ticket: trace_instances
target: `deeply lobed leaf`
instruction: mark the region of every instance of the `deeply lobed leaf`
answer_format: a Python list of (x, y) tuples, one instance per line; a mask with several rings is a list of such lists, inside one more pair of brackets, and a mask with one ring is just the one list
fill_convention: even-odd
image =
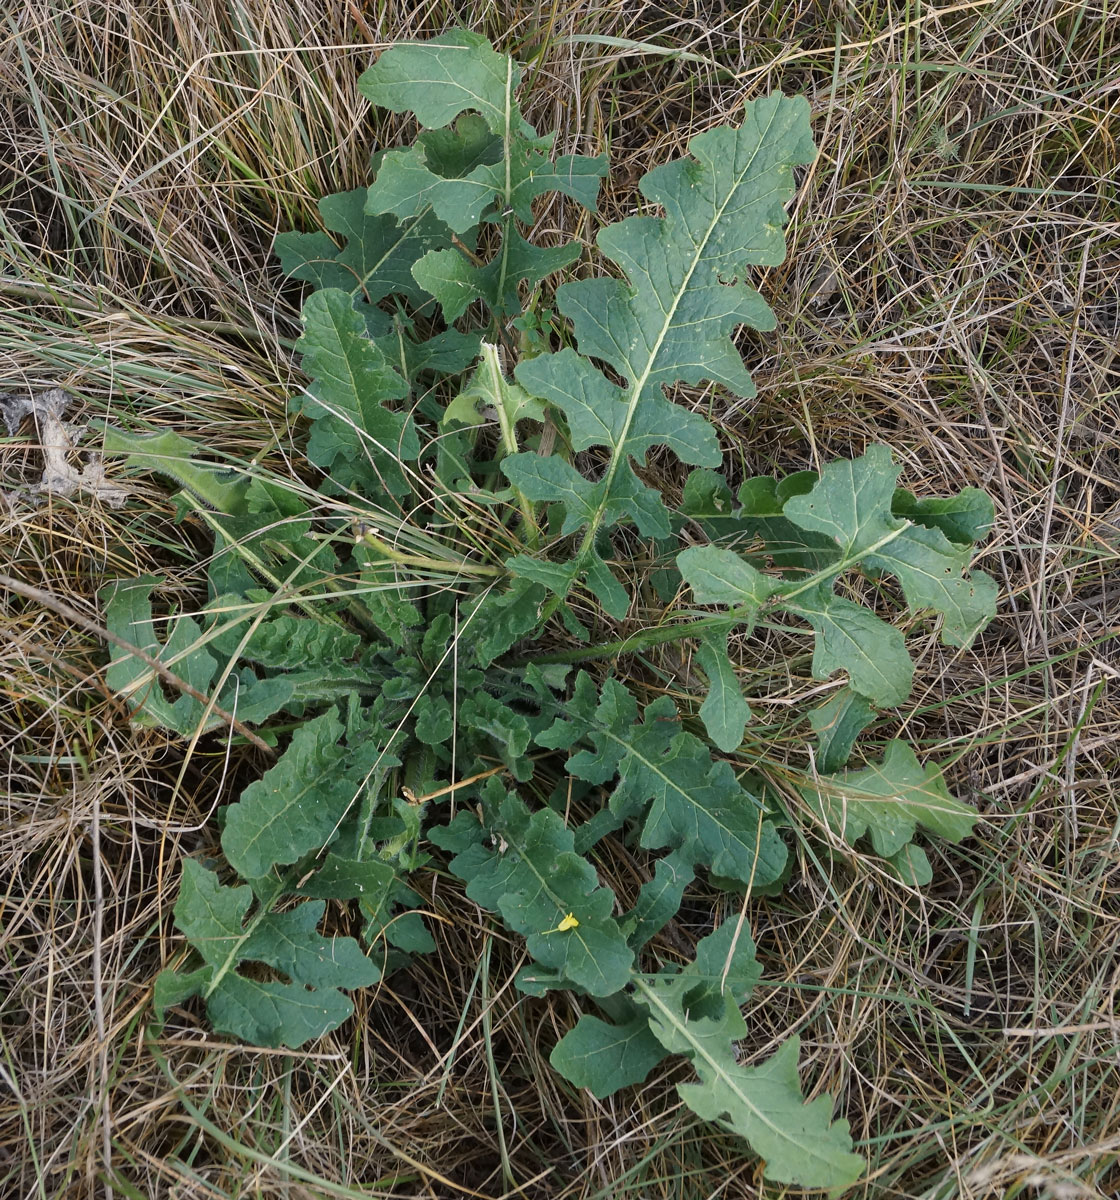
[(398, 495), (409, 491), (409, 485), (403, 462), (417, 459), (421, 448), (412, 419), (385, 406), (408, 395), (408, 387), (367, 334), (347, 292), (328, 289), (310, 295), (303, 308), (304, 333), (296, 347), (304, 354), (304, 370), (313, 378), (304, 398), (295, 406), (312, 418), (313, 426), (307, 449), (309, 459), (325, 471), (336, 485), (375, 495), (387, 491)]
[[(166, 1008), (199, 993), (205, 997), (213, 1028), (259, 1045), (297, 1047), (339, 1026), (353, 1011), (351, 1002), (337, 989), (368, 986), (378, 980), (380, 972), (351, 938), (320, 938), (315, 931), (325, 908), (322, 900), (308, 901), (285, 913), (261, 912), (248, 916), (254, 893), (246, 886), (231, 888), (220, 884), (216, 875), (191, 859), (184, 860), (180, 895), (174, 909), (177, 925), (201, 956), (205, 966), (184, 976), (169, 970), (157, 979), (155, 1005), (159, 1019)], [(287, 982), (263, 980), (237, 972), (242, 962), (261, 963), (287, 976)]]
[[(631, 464), (654, 446), (667, 445), (685, 462), (714, 467), (721, 459), (713, 430), (700, 416), (673, 405), (662, 392), (667, 384), (713, 380), (746, 397), (754, 388), (729, 335), (742, 323), (762, 330), (774, 326), (771, 310), (744, 278), (751, 266), (779, 263), (784, 255), (784, 204), (792, 194), (792, 165), (814, 158), (806, 102), (778, 95), (748, 103), (740, 128), (721, 127), (690, 140), (690, 157), (648, 172), (639, 185), (646, 198), (664, 209), (664, 217), (633, 217), (602, 229), (596, 240), (602, 252), (622, 269), (626, 279), (592, 279), (564, 284), (557, 292), (558, 307), (572, 322), (581, 357), (568, 350), (527, 360), (517, 368), (518, 380), (559, 407), (572, 429), (576, 447), (605, 446), (609, 459), (600, 480), (591, 485), (572, 469), (546, 476), (528, 454), (505, 459), (502, 469), (519, 488), (534, 488), (534, 498), (564, 505), (566, 532), (586, 528), (569, 581), (599, 564), (597, 541), (599, 530), (624, 519), (633, 521), (645, 536), (666, 536), (669, 518), (659, 496), (637, 482)], [(626, 381), (616, 387), (590, 363), (591, 357), (607, 363)], [(521, 558), (510, 563), (515, 572), (528, 573)], [(601, 570), (596, 591), (609, 590)]]
[[(592, 995), (609, 996), (627, 984), (634, 956), (612, 915), (615, 895), (600, 883), (592, 865), (574, 852), (574, 837), (557, 813), (545, 808), (532, 814), (516, 794), (506, 795), (495, 780), (487, 790), (488, 822), (485, 830), (473, 813), (461, 810), (449, 827), (430, 831), (435, 844), (459, 851), (448, 865), (467, 885), (467, 895), (488, 910), (499, 911), (510, 928), (523, 935), (534, 959)], [(572, 928), (560, 928), (569, 913), (579, 922)], [(487, 836), (498, 844), (483, 844)]]
[(693, 847), (697, 859), (718, 874), (749, 884), (763, 885), (776, 879), (784, 866), (786, 849), (756, 800), (740, 784), (727, 762), (716, 762), (700, 740), (681, 729), (673, 701), (664, 696), (647, 707), (639, 723), (637, 705), (629, 691), (615, 680), (606, 680), (599, 695), (591, 678), (581, 671), (564, 717), (536, 737), (541, 746), (560, 748), (586, 747), (572, 754), (567, 765), (570, 774), (593, 783), (605, 783), (617, 777), (609, 807), (621, 819), (641, 818), (641, 846), (650, 849)]

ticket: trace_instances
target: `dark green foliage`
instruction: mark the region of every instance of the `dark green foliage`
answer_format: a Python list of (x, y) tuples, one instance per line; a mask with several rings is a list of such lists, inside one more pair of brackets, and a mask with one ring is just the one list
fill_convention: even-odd
[[(794, 167), (814, 157), (805, 101), (770, 95), (747, 105), (741, 122), (694, 137), (687, 157), (652, 170), (639, 185), (653, 212), (600, 228), (596, 246), (619, 272), (562, 283), (550, 309), (549, 277), (581, 256), (579, 245), (537, 246), (529, 240), (538, 197), (555, 194), (594, 211), (605, 159), (559, 155), (524, 119), (517, 96), (521, 68), (473, 33), (453, 31), (434, 42), (390, 48), (360, 80), (368, 98), (425, 125), (412, 146), (375, 155), (372, 186), (321, 200), (324, 231), (282, 235), (275, 246), (285, 273), (311, 284), (298, 348), (309, 385), (291, 403), (318, 488), (201, 460), (199, 448), (176, 435), (106, 431), (106, 452), (175, 480), (216, 538), (198, 611), (156, 618), (153, 577), (110, 584), (102, 594), (108, 630), (161, 663), (161, 672), (115, 645), (107, 677), (139, 721), (190, 737), (286, 716), (263, 734), (283, 752), (224, 814), (220, 872), (187, 860), (175, 915), (193, 961), (156, 981), (156, 1014), (201, 995), (216, 1030), (263, 1044), (296, 1047), (338, 1026), (352, 1011), (341, 989), (364, 986), (435, 946), (408, 878), (432, 865), (463, 880), (468, 899), (499, 917), (534, 959), (516, 982), (529, 995), (564, 988), (588, 1009), (553, 1050), (552, 1065), (599, 1096), (644, 1080), (670, 1053), (686, 1058), (697, 1076), (679, 1094), (696, 1113), (744, 1137), (775, 1181), (831, 1189), (854, 1180), (863, 1166), (827, 1097), (803, 1101), (794, 1038), (758, 1066), (740, 1065), (734, 1045), (747, 1031), (740, 1008), (760, 974), (746, 920), (725, 922), (700, 940), (691, 963), (669, 964), (660, 938), (697, 876), (739, 895), (779, 890), (792, 870), (760, 755), (739, 756), (753, 716), (728, 648), (776, 616), (813, 635), (812, 674), (846, 681), (806, 716), (817, 738), (816, 759), (792, 766), (810, 824), (832, 841), (864, 839), (909, 884), (924, 884), (933, 872), (914, 834), (964, 838), (975, 818), (904, 742), (890, 742), (880, 763), (846, 769), (857, 739), (884, 707), (907, 699), (913, 670), (892, 587), (912, 611), (933, 614), (946, 644), (965, 647), (994, 611), (994, 585), (969, 567), (974, 542), (991, 524), (991, 502), (973, 489), (947, 500), (919, 499), (897, 486), (898, 470), (885, 446), (815, 473), (747, 480), (733, 497), (715, 428), (665, 391), (682, 381), (749, 398), (754, 388), (732, 340), (738, 326), (772, 329), (774, 316), (748, 280), (751, 267), (781, 263)], [(652, 696), (637, 682), (568, 668), (583, 652), (548, 654), (560, 632), (582, 644), (634, 604), (612, 565), (618, 526), (657, 545), (659, 594), (692, 599), (679, 624), (633, 634), (626, 646), (690, 639), (707, 692)], [(628, 912), (598, 874), (616, 836), (647, 872)], [(638, 476), (652, 451), (693, 466), (678, 511)], [(328, 900), (366, 943), (318, 933)], [(866, 604), (839, 593), (854, 570), (868, 577)], [(188, 685), (174, 698), (167, 671)]]

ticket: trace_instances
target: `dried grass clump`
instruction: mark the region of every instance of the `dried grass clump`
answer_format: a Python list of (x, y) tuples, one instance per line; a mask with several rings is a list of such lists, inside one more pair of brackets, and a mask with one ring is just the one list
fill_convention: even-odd
[[(805, 467), (886, 439), (904, 459), (907, 486), (937, 492), (982, 486), (997, 497), (998, 527), (981, 563), (1003, 587), (1000, 619), (966, 655), (926, 645), (906, 735), (952, 765), (955, 787), (984, 813), (979, 835), (961, 848), (933, 847), (935, 885), (912, 893), (799, 814), (796, 880), (784, 896), (752, 904), (749, 917), (767, 961), (743, 1054), (763, 1052), (792, 1030), (802, 1033), (810, 1086), (835, 1093), (873, 1165), (860, 1197), (1077, 1199), (1120, 1195), (1120, 1077), (1116, 1056), (1120, 944), (1120, 654), (1120, 399), (1119, 18), (1078, 2), (932, 6), (506, 3), (472, 7), (472, 24), (534, 65), (529, 115), (570, 150), (612, 152), (605, 219), (634, 210), (638, 175), (765, 89), (806, 92), (823, 153), (802, 181), (787, 263), (764, 280), (781, 332), (743, 339), (761, 394), (720, 414), (734, 475)], [(522, 950), (486, 925), (441, 874), (424, 881), (439, 952), (364, 997), (350, 1026), (298, 1057), (223, 1044), (186, 1017), (147, 1039), (147, 992), (157, 969), (181, 952), (170, 923), (180, 856), (214, 846), (213, 815), (261, 765), (209, 738), (190, 748), (132, 728), (104, 684), (96, 591), (109, 578), (151, 571), (165, 576), (164, 599), (191, 605), (206, 529), (175, 517), (158, 483), (128, 479), (129, 503), (115, 511), (90, 494), (19, 496), (0, 507), (3, 573), (24, 586), (0, 596), (0, 768), (4, 773), (0, 995), (0, 1193), (19, 1197), (459, 1196), (620, 1197), (770, 1197), (734, 1142), (690, 1119), (674, 1097), (679, 1068), (602, 1103), (575, 1092), (548, 1070), (547, 1051), (575, 1015), (571, 999), (527, 1000), (510, 986)], [(201, 437), (214, 453), (294, 473), (284, 403), (294, 385), (299, 290), (282, 283), (268, 249), (278, 230), (315, 227), (318, 196), (364, 183), (370, 149), (396, 140), (404, 124), (368, 113), (356, 77), (388, 40), (434, 33), (464, 17), (462, 6), (195, 0), (138, 4), (31, 0), (11, 11), (0, 39), (0, 393), (69, 392), (77, 421), (103, 416)], [(772, 766), (803, 761), (803, 731), (787, 724), (788, 702), (812, 686), (777, 640), (741, 646), (742, 670), (758, 692)], [(28, 419), (0, 445), (0, 487), (8, 494), (42, 476), (41, 431)], [(665, 956), (683, 952), (710, 924), (715, 895), (699, 899), (661, 939)], [(620, 850), (597, 865), (623, 895), (641, 882)], [(557, 204), (540, 212), (543, 230), (582, 218)], [(685, 678), (689, 663), (664, 649), (663, 667)]]

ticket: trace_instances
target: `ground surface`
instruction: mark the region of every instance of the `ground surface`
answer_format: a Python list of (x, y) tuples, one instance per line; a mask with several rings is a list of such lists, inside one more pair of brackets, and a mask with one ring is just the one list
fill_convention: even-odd
[[(752, 473), (808, 467), (882, 439), (895, 447), (908, 485), (936, 494), (979, 485), (996, 498), (998, 521), (981, 563), (1001, 584), (1000, 618), (969, 653), (926, 647), (906, 735), (950, 767), (954, 790), (984, 814), (977, 837), (956, 848), (930, 847), (936, 881), (919, 895), (854, 853), (826, 859), (806, 820), (793, 888), (750, 911), (767, 972), (749, 1017), (761, 1052), (794, 1029), (803, 1036), (806, 1086), (831, 1093), (872, 1165), (858, 1197), (1114, 1197), (1120, 1194), (1120, 806), (1120, 461), (1117, 347), (1120, 336), (1120, 17), (1109, 5), (1062, 2), (704, 4), (426, 3), (176, 0), (102, 4), (32, 0), (11, 8), (0, 32), (0, 393), (66, 388), (78, 400), (69, 420), (149, 421), (203, 439), (214, 452), (288, 469), (300, 289), (283, 283), (269, 247), (278, 230), (315, 228), (317, 197), (365, 182), (370, 149), (395, 142), (408, 125), (373, 117), (355, 89), (358, 74), (388, 42), (466, 21), (533, 66), (528, 115), (567, 151), (611, 152), (606, 216), (633, 211), (638, 176), (759, 93), (779, 88), (809, 97), (821, 157), (800, 179), (786, 264), (762, 280), (779, 332), (743, 341), (760, 396), (723, 416), (728, 449)], [(440, 953), (358, 1002), (357, 1020), (298, 1057), (224, 1044), (184, 1016), (148, 1040), (150, 981), (182, 949), (170, 922), (181, 856), (215, 844), (214, 816), (256, 768), (205, 739), (191, 748), (131, 728), (104, 684), (102, 641), (58, 605), (98, 622), (97, 589), (108, 579), (150, 570), (165, 576), (167, 600), (191, 598), (205, 531), (179, 523), (159, 481), (132, 477), (123, 508), (87, 491), (37, 497), (19, 489), (42, 476), (41, 429), (26, 418), (0, 446), (0, 570), (46, 597), (0, 593), (0, 760), (6, 804), (0, 856), (0, 1194), (15, 1197), (522, 1196), (560, 1198), (776, 1196), (735, 1142), (693, 1119), (676, 1098), (672, 1071), (600, 1103), (557, 1080), (546, 1055), (573, 1015), (563, 999), (526, 1001), (509, 986), (517, 949), (498, 937), (479, 942), (454, 919), (462, 898), (433, 889)], [(782, 662), (754, 661), (744, 671), (780, 675)]]

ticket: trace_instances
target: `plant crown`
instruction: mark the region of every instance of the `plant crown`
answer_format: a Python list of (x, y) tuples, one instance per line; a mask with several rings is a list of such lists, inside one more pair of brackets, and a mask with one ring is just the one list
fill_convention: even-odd
[[(191, 959), (156, 980), (156, 1013), (200, 995), (215, 1030), (261, 1045), (297, 1047), (339, 1026), (353, 1011), (345, 990), (366, 986), (435, 945), (409, 881), (419, 870), (446, 870), (465, 883), (467, 896), (522, 938), (532, 962), (516, 979), (523, 993), (568, 989), (585, 1012), (552, 1050), (552, 1066), (599, 1097), (644, 1080), (668, 1054), (686, 1058), (696, 1080), (678, 1086), (686, 1105), (748, 1141), (773, 1180), (819, 1188), (844, 1187), (863, 1167), (827, 1095), (806, 1103), (799, 1086), (796, 1036), (758, 1066), (739, 1064), (743, 1004), (761, 973), (746, 924), (732, 917), (710, 930), (683, 966), (650, 942), (673, 918), (698, 873), (733, 893), (776, 891), (791, 869), (781, 830), (792, 798), (844, 843), (863, 838), (907, 884), (922, 886), (933, 874), (914, 832), (961, 840), (976, 818), (904, 741), (890, 741), (880, 761), (848, 767), (857, 736), (912, 689), (906, 635), (933, 614), (945, 644), (965, 648), (994, 613), (995, 585), (968, 564), (993, 515), (990, 499), (972, 488), (950, 499), (920, 499), (896, 486), (899, 470), (883, 445), (814, 473), (726, 483), (716, 427), (671, 388), (708, 381), (712, 398), (755, 394), (732, 338), (738, 326), (773, 329), (773, 313), (747, 280), (752, 267), (780, 264), (794, 167), (814, 158), (806, 101), (774, 94), (746, 104), (741, 125), (713, 128), (639, 183), (649, 211), (600, 228), (595, 243), (614, 272), (565, 281), (547, 304), (545, 281), (586, 256), (579, 242), (545, 246), (529, 240), (537, 200), (559, 193), (593, 214), (606, 159), (552, 153), (518, 106), (520, 67), (473, 33), (456, 30), (433, 42), (392, 47), (360, 79), (367, 98), (422, 125), (413, 147), (375, 154), (372, 186), (322, 199), (323, 232), (282, 234), (275, 246), (285, 273), (310, 284), (298, 347), (309, 383), (291, 402), (316, 486), (204, 461), (197, 445), (173, 433), (105, 429), (105, 451), (178, 482), (183, 502), (213, 530), (206, 609), (158, 621), (152, 610), (157, 577), (117, 581), (102, 592), (108, 628), (191, 686), (175, 699), (144, 660), (113, 645), (108, 683), (132, 704), (132, 720), (189, 738), (236, 720), (282, 752), (224, 813), (220, 861), (185, 860), (175, 918)], [(815, 739), (814, 761), (773, 784), (728, 645), (775, 621), (811, 642), (811, 676), (837, 682), (826, 701), (804, 714)], [(630, 908), (602, 883), (591, 856), (603, 839), (624, 837), (649, 869)], [(619, 672), (650, 646), (675, 641), (693, 646), (698, 674), (638, 686)], [(677, 500), (648, 485), (643, 468), (667, 450), (690, 470)], [(327, 900), (350, 902), (361, 916), (360, 939), (319, 933)], [(630, 565), (648, 557), (656, 565), (635, 597)], [(604, 640), (614, 621), (638, 631)], [(872, 582), (853, 590), (853, 568)]]

